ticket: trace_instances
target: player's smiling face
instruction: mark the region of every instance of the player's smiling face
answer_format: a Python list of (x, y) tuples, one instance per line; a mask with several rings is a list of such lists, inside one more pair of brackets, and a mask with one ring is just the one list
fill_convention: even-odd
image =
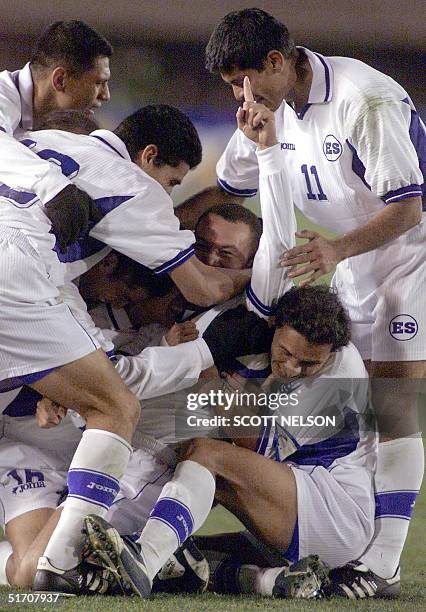
[(196, 242), (195, 245), (195, 252), (197, 256), (204, 264), (215, 267), (220, 267), (232, 269), (243, 269), (249, 267), (251, 264), (255, 248), (251, 229), (246, 223), (240, 222), (232, 222), (214, 214), (207, 214), (197, 225), (195, 231)]
[(273, 111), (277, 110), (283, 100), (287, 98), (294, 87), (297, 79), (295, 68), (295, 60), (292, 58), (286, 59), (277, 51), (271, 51), (268, 55), (264, 69), (260, 71), (253, 69), (236, 69), (228, 73), (221, 73), (222, 79), (232, 87), (234, 97), (239, 103), (244, 103), (243, 83), (245, 75), (249, 77), (252, 91), (256, 102), (264, 105)]
[(271, 354), (271, 366), (273, 374), (279, 378), (294, 378), (311, 376), (320, 371), (330, 357), (332, 344), (311, 344), (304, 336), (288, 325), (285, 325), (276, 329), (272, 343)]
[(68, 75), (64, 80), (63, 89), (58, 92), (57, 98), (59, 107), (64, 110), (72, 109), (92, 112), (96, 109), (101, 107), (103, 103), (108, 102), (110, 98), (108, 83), (110, 78), (109, 58), (100, 56), (95, 59), (93, 68), (84, 72), (77, 76)]

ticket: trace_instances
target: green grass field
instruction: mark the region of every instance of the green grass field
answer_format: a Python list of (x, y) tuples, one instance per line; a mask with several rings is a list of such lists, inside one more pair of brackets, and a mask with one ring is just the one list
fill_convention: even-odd
[[(55, 604), (43, 606), (42, 605), (7, 604), (8, 593), (20, 593), (20, 591), (3, 588), (0, 592), (0, 611), (10, 610), (11, 606), (21, 608), (34, 608), (50, 610), (56, 608), (66, 611), (79, 612), (99, 612), (143, 610), (149, 612), (220, 612), (235, 611), (244, 612), (274, 610), (305, 611), (314, 609), (337, 612), (341, 610), (385, 611), (414, 610), (426, 610), (426, 542), (425, 538), (426, 516), (426, 493), (424, 487), (417, 503), (402, 561), (402, 596), (397, 602), (382, 601), (352, 602), (339, 599), (312, 602), (278, 600), (270, 598), (259, 598), (243, 596), (226, 596), (211, 594), (192, 596), (184, 596), (158, 595), (147, 601), (118, 597), (83, 597), (61, 600)], [(216, 508), (212, 512), (201, 533), (209, 534), (221, 531), (238, 530), (240, 524), (229, 514), (220, 508)]]

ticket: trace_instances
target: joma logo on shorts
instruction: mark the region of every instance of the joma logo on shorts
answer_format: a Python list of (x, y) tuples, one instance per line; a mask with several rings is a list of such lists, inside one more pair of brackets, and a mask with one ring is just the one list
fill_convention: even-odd
[(16, 495), (30, 489), (42, 488), (46, 488), (46, 484), (43, 480), (39, 482), (30, 482), (24, 483), (16, 487), (14, 487), (12, 491), (13, 495)]
[(86, 488), (100, 490), (98, 491), (102, 491), (116, 495), (116, 490), (110, 487), (104, 486), (98, 483), (92, 482), (89, 483)]

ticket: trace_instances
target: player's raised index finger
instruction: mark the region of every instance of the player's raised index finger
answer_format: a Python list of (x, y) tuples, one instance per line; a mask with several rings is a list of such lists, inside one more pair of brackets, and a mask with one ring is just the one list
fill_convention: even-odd
[(245, 76), (243, 82), (243, 87), (244, 97), (245, 101), (250, 102), (254, 102), (254, 98), (251, 87), (250, 80), (248, 76)]

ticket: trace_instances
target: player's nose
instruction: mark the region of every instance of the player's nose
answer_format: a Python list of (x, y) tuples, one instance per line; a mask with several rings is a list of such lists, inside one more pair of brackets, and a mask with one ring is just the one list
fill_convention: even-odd
[(209, 252), (206, 259), (207, 259), (206, 264), (213, 267), (221, 267), (220, 257), (219, 257), (217, 253), (214, 250)]
[(235, 98), (238, 102), (243, 102), (244, 100), (244, 95), (243, 88), (236, 85), (232, 85), (233, 94)]
[(299, 374), (301, 372), (301, 368), (297, 360), (297, 359), (292, 358), (288, 358), (286, 361), (284, 366), (286, 370), (295, 374)]
[(99, 99), (103, 102), (108, 102), (110, 99), (110, 93), (108, 84), (107, 83), (103, 85), (99, 93), (98, 98)]

